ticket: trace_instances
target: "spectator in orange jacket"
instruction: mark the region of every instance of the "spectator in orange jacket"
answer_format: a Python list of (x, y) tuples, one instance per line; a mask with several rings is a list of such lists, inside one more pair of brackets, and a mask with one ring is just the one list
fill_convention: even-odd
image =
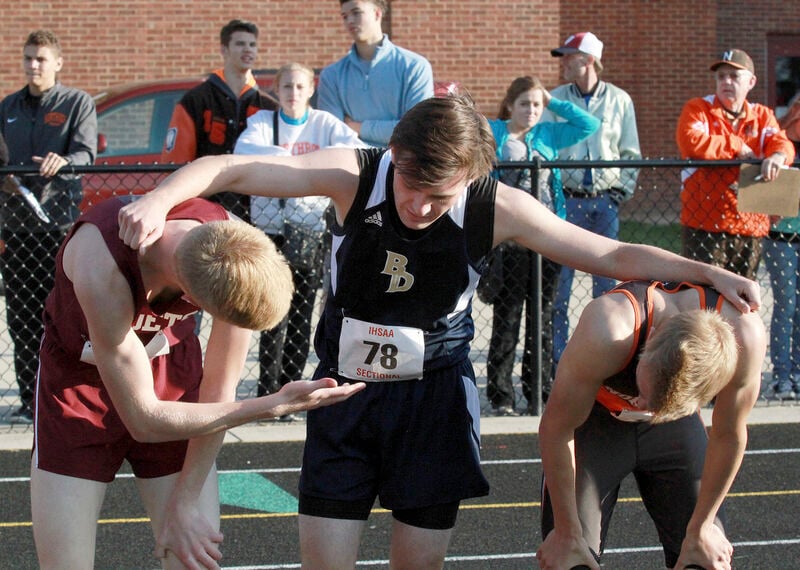
[[(745, 99), (756, 83), (754, 66), (751, 58), (743, 50), (733, 49), (725, 52), (709, 69), (715, 73), (716, 93), (686, 102), (678, 122), (676, 139), (682, 157), (701, 160), (762, 158), (761, 173), (765, 181), (775, 180), (782, 166), (793, 163), (795, 154), (794, 147), (780, 128), (772, 110), (762, 105), (749, 102)], [(761, 239), (769, 232), (769, 217), (764, 214), (738, 212), (736, 191), (739, 167), (724, 168), (689, 168), (684, 170), (681, 196), (682, 254), (686, 257), (720, 266), (744, 276), (754, 279), (761, 252)]]
[[(207, 155), (232, 154), (236, 141), (247, 125), (247, 117), (262, 109), (276, 110), (278, 105), (275, 99), (259, 90), (252, 72), (258, 53), (258, 28), (254, 23), (240, 20), (232, 20), (220, 30), (220, 50), (223, 60), (223, 67), (214, 71), (204, 82), (188, 91), (177, 104), (171, 119), (161, 157), (162, 162), (182, 164)], [(249, 223), (249, 197), (226, 193), (215, 197), (225, 208)]]

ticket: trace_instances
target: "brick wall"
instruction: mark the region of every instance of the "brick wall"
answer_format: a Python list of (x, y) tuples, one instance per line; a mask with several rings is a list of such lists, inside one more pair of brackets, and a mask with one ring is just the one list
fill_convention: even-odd
[[(218, 29), (232, 17), (248, 18), (257, 23), (261, 31), (259, 67), (275, 67), (295, 59), (319, 68), (341, 57), (351, 45), (339, 18), (339, 3), (334, 0), (274, 1), (222, 1), (211, 3), (182, 0), (171, 1), (167, 12), (160, 1), (136, 0), (121, 3), (104, 0), (73, 0), (60, 3), (18, 3), (11, 14), (0, 19), (3, 41), (0, 45), (0, 96), (22, 87), (21, 49), (28, 31), (47, 26), (58, 33), (64, 50), (65, 63), (61, 81), (94, 93), (114, 84), (206, 72), (219, 65)], [(538, 73), (548, 85), (558, 80), (558, 67), (546, 51), (558, 43), (558, 14), (544, 1), (489, 2), (481, 0), (422, 2), (410, 0), (392, 1), (391, 34), (395, 43), (426, 55), (432, 63), (436, 78), (458, 80), (468, 88), (486, 113), (493, 114), (510, 80), (521, 74)]]
[(433, 64), (435, 77), (458, 80), (471, 93), (484, 113), (494, 116), (511, 80), (520, 75), (538, 75), (546, 85), (555, 85), (558, 80), (558, 62), (548, 54), (550, 49), (559, 45), (558, 12), (552, 9), (552, 2), (537, 1), (495, 2), (476, 0), (421, 2), (394, 0), (392, 4), (392, 37), (397, 43), (425, 54)]
[[(769, 32), (800, 32), (800, 13), (792, 2), (768, 0), (748, 4), (729, 0), (608, 0), (600, 2), (547, 2), (540, 0), (499, 1), (477, 0), (392, 0), (391, 37), (398, 44), (428, 56), (438, 79), (458, 80), (470, 91), (485, 114), (494, 116), (507, 85), (516, 75), (537, 74), (548, 87), (561, 83), (558, 62), (548, 52), (571, 32), (591, 29), (605, 42), (604, 78), (629, 91), (635, 102), (644, 156), (676, 156), (673, 127), (685, 99), (714, 90), (707, 64), (724, 48), (736, 45), (749, 51), (754, 58), (759, 76), (765, 73), (765, 35)], [(232, 17), (253, 19), (261, 28), (259, 67), (275, 67), (294, 59), (319, 68), (343, 55), (350, 41), (342, 28), (337, 0), (248, 0), (207, 2), (171, 0), (168, 5), (152, 0), (130, 0), (124, 3), (107, 0), (67, 0), (61, 3), (40, 1), (12, 4), (0, 20), (0, 96), (19, 89), (24, 83), (21, 62), (21, 48), (28, 31), (49, 26), (60, 35), (65, 54), (63, 82), (94, 93), (118, 83), (203, 73), (219, 66), (218, 29)], [(766, 92), (761, 84), (754, 90), (752, 100), (764, 102)]]
[(635, 103), (643, 156), (677, 156), (678, 152), (674, 140), (675, 125), (684, 103), (690, 98), (713, 93), (715, 85), (708, 67), (723, 50), (738, 47), (748, 52), (754, 61), (759, 82), (750, 95), (750, 101), (766, 103), (766, 34), (772, 32), (800, 32), (800, 12), (795, 4), (774, 0), (746, 3), (730, 0), (609, 0), (592, 4), (564, 2), (561, 7), (561, 33), (565, 36), (574, 31), (593, 30), (604, 43), (604, 78), (620, 86), (630, 93)]

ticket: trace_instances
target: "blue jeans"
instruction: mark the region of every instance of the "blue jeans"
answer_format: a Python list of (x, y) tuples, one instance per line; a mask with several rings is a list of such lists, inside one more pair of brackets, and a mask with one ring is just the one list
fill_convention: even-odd
[(773, 369), (772, 386), (777, 392), (795, 391), (800, 394), (800, 241), (789, 242), (781, 240), (765, 238), (763, 242), (763, 254), (771, 285), (774, 301), (770, 329), (770, 355)]
[[(619, 227), (618, 204), (610, 197), (609, 192), (594, 198), (574, 198), (570, 197), (566, 198), (567, 221), (600, 235), (614, 239), (618, 239)], [(561, 269), (557, 293), (553, 310), (554, 343), (553, 352), (554, 366), (557, 364), (569, 338), (569, 305), (575, 270), (564, 265)], [(616, 281), (610, 278), (593, 276), (592, 295), (598, 297), (612, 288), (616, 285)]]

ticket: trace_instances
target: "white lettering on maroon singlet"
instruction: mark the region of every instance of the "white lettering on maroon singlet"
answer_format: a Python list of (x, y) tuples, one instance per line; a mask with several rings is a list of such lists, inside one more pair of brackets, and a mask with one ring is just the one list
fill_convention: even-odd
[(188, 314), (176, 314), (167, 312), (160, 316), (144, 314), (139, 314), (132, 325), (132, 330), (139, 332), (156, 332), (168, 328), (181, 321), (193, 316), (194, 313)]

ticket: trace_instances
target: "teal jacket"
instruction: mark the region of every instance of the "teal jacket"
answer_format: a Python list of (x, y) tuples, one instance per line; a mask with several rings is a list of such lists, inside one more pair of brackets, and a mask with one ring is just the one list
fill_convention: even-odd
[(796, 234), (800, 233), (800, 215), (795, 217), (785, 217), (776, 222), (771, 225), (771, 230), (789, 234), (793, 233)]
[[(573, 103), (551, 97), (547, 109), (567, 122), (539, 122), (525, 135), (525, 143), (528, 150), (528, 160), (534, 160), (534, 151), (546, 160), (558, 159), (558, 150), (576, 144), (594, 133), (600, 127), (600, 120), (582, 109)], [(562, 218), (567, 217), (560, 170), (553, 168), (551, 180), (551, 189), (555, 213)], [(489, 120), (496, 143), (496, 154), (499, 161), (501, 158), (501, 151), (509, 136), (508, 120)]]

